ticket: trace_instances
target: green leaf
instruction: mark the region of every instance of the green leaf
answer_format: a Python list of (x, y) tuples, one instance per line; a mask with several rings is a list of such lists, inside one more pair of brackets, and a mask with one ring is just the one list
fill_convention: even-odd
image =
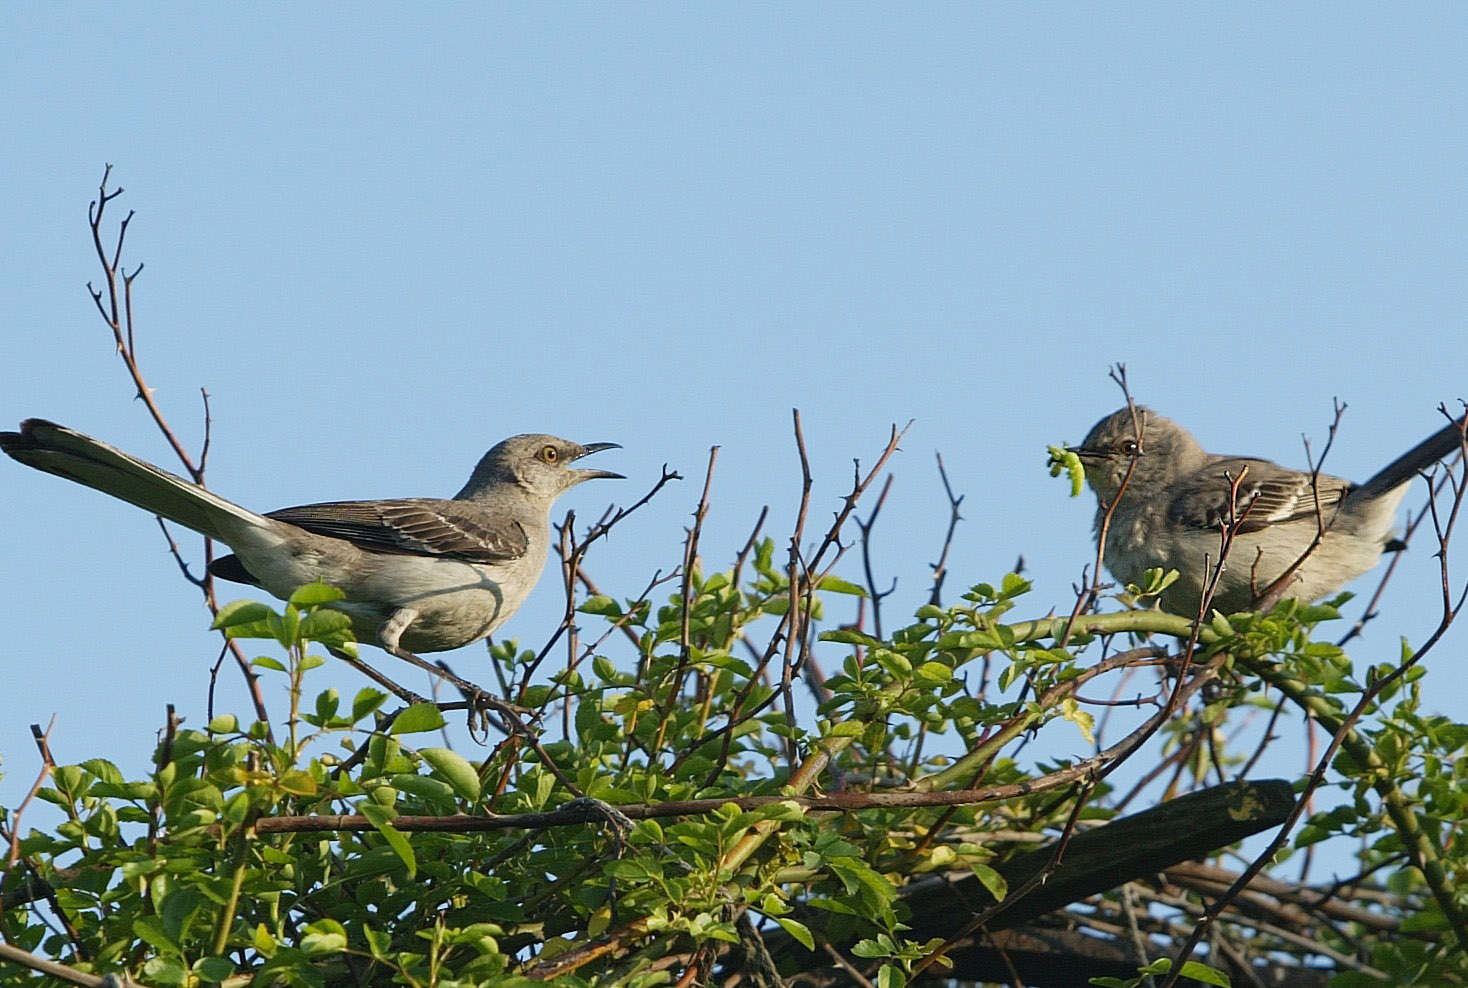
[(526, 690), (522, 702), (524, 706), (535, 708), (547, 706), (556, 694), (555, 687), (543, 684), (533, 685)]
[(306, 608), (334, 602), (345, 599), (345, 594), (342, 590), (318, 581), (300, 586), (289, 598), (289, 603), (300, 608)]
[(235, 965), (226, 958), (214, 956), (199, 959), (193, 964), (192, 970), (202, 981), (215, 983), (223, 981), (235, 972)]
[(634, 858), (609, 861), (602, 870), (608, 876), (624, 882), (641, 882), (656, 881), (662, 877), (663, 871), (658, 862)]
[(273, 635), (282, 646), (289, 647), (299, 639), (300, 612), (295, 606), (287, 606), (284, 613), (277, 618), (268, 619), (267, 623), (271, 623)]
[(248, 624), (264, 621), (275, 614), (274, 610), (264, 603), (247, 600), (237, 600), (222, 606), (211, 625), (211, 630), (226, 630)]
[(859, 910), (846, 899), (812, 897), (804, 904), (810, 907), (838, 914), (855, 916), (860, 915)]
[(400, 713), (393, 721), (387, 733), (393, 736), (431, 731), (441, 729), (446, 722), (437, 706), (431, 703), (413, 704)]
[(431, 747), (419, 750), (420, 756), (431, 766), (436, 774), (450, 785), (458, 796), (466, 801), (473, 802), (479, 799), (481, 791), (481, 784), (476, 769), (464, 758), (450, 749), (442, 747)]
[(1033, 586), (1033, 582), (1013, 573), (1008, 573), (1003, 577), (1001, 585), (1001, 597), (1009, 598), (1029, 593)]
[(883, 645), (881, 641), (854, 629), (841, 628), (821, 632), (819, 636), (821, 641), (870, 647)]
[(364, 688), (355, 695), (352, 704), (351, 719), (354, 724), (382, 707), (388, 696), (386, 692), (372, 688)]
[(281, 774), (276, 783), (282, 791), (301, 796), (311, 796), (316, 794), (318, 787), (315, 778), (306, 772), (298, 770), (290, 770)]
[(1231, 980), (1226, 973), (1195, 961), (1184, 961), (1181, 970), (1181, 977), (1188, 978), (1219, 988), (1231, 988)]
[(176, 954), (179, 950), (179, 946), (167, 933), (162, 919), (155, 915), (141, 915), (133, 919), (132, 926), (133, 932), (140, 939), (159, 950), (169, 954)]
[(172, 940), (183, 943), (192, 918), (207, 904), (204, 896), (196, 890), (176, 885), (167, 892), (158, 908), (158, 915)]
[(614, 663), (607, 657), (597, 654), (593, 659), (593, 674), (604, 683), (613, 683), (617, 678), (617, 671)]
[(187, 972), (179, 962), (173, 958), (153, 957), (143, 963), (143, 979), (146, 984), (165, 987), (177, 985), (183, 985), (187, 979)]
[(229, 823), (237, 825), (243, 823), (250, 813), (250, 798), (247, 792), (240, 791), (233, 794), (226, 802), (221, 812), (221, 816)]
[(389, 777), (391, 788), (411, 794), (433, 805), (447, 807), (451, 806), (457, 798), (455, 792), (447, 783), (431, 776), (402, 773), (395, 773)]
[(362, 814), (383, 837), (405, 866), (410, 878), (416, 877), (417, 869), (416, 858), (411, 846), (405, 835), (392, 826), (391, 821), (397, 817), (395, 809), (370, 802), (365, 802), (359, 805)]
[(124, 781), (124, 777), (115, 764), (105, 759), (95, 758), (79, 763), (81, 767), (94, 776), (99, 782), (111, 785), (121, 785)]
[(386, 958), (391, 946), (391, 938), (388, 934), (370, 927), (365, 927), (363, 932), (372, 956), (380, 960)]
[(779, 802), (767, 804), (754, 810), (749, 815), (752, 820), (771, 820), (785, 822), (797, 822), (804, 819), (806, 815), (806, 808), (794, 800), (783, 800)]
[(916, 685), (920, 687), (925, 684), (937, 684), (949, 682), (952, 678), (952, 669), (940, 662), (930, 661), (922, 664), (914, 670), (914, 679), (921, 681)]
[(347, 946), (347, 939), (344, 934), (333, 932), (327, 933), (310, 933), (301, 939), (301, 948), (308, 957), (318, 957), (343, 951)]
[(297, 633), (299, 637), (332, 645), (338, 639), (350, 636), (351, 620), (347, 614), (337, 610), (323, 609), (309, 613), (300, 623)]
[(814, 951), (815, 946), (813, 936), (807, 927), (798, 921), (781, 917), (773, 917), (778, 924), (791, 936), (803, 945), (807, 950)]
[(340, 694), (333, 688), (324, 691), (316, 696), (315, 715), (323, 723), (335, 717), (340, 707)]
[(986, 864), (971, 864), (971, 869), (977, 879), (996, 901), (1002, 901), (1008, 894), (1007, 882), (1002, 875)]
[(826, 575), (816, 585), (816, 589), (855, 596), (864, 597), (868, 595), (866, 589), (859, 585), (832, 575)]
[(622, 612), (620, 608), (611, 597), (603, 595), (596, 595), (586, 599), (578, 608), (581, 613), (604, 616), (614, 619), (621, 616)]
[(1073, 697), (1065, 697), (1060, 704), (1060, 709), (1063, 717), (1077, 726), (1088, 744), (1094, 744), (1094, 716), (1088, 711), (1082, 709), (1078, 701)]
[[(1232, 982), (1226, 974), (1196, 961), (1184, 961), (1179, 977), (1192, 979), (1219, 988), (1230, 988)], [(1163, 957), (1138, 968), (1139, 973), (1146, 975), (1164, 975), (1172, 971), (1172, 959)]]

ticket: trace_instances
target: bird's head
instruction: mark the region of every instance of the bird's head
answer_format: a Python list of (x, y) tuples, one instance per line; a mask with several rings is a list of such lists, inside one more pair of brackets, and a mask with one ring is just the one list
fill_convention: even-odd
[(1132, 479), (1128, 484), (1165, 482), (1190, 464), (1195, 453), (1201, 455), (1202, 449), (1190, 433), (1175, 423), (1140, 405), (1129, 405), (1100, 420), (1090, 431), (1080, 446), (1069, 448), (1081, 460), (1088, 482), (1099, 498), (1108, 502), (1115, 499), (1130, 471)]
[(621, 447), (614, 443), (595, 443), (583, 445), (548, 434), (522, 434), (502, 441), (487, 452), (475, 470), (469, 487), (481, 487), (493, 483), (512, 483), (529, 493), (546, 498), (554, 498), (575, 485), (591, 479), (624, 479), (622, 474), (604, 470), (574, 468), (573, 464), (592, 453)]

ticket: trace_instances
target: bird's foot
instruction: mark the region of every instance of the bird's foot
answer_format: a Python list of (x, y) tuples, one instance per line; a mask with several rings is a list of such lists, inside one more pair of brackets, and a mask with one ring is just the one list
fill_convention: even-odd
[[(458, 676), (442, 661), (431, 663), (401, 646), (392, 631), (401, 632), (390, 619), (379, 633), (379, 644), (385, 651), (444, 679), (460, 692), (468, 712), (468, 728), (477, 741), (487, 734), (490, 726), (507, 735), (514, 734), (531, 737), (533, 733), (527, 723), (539, 719), (538, 711), (511, 703), (485, 691), (476, 685)], [(458, 703), (439, 703), (440, 709), (457, 709)]]
[(590, 810), (609, 824), (614, 832), (618, 856), (633, 828), (633, 821), (613, 805), (595, 797), (582, 796), (573, 799), (562, 805), (561, 809), (583, 809)]
[[(460, 691), (464, 698), (471, 735), (487, 734), (488, 727), (493, 726), (507, 736), (516, 734), (529, 737), (534, 735), (529, 724), (539, 719), (539, 711), (512, 703), (447, 673), (451, 681)], [(498, 715), (498, 719), (493, 718), (491, 714)]]

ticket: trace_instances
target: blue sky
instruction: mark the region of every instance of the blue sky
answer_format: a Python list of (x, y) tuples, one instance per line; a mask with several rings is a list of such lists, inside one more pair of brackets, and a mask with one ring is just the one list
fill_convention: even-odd
[[(1350, 405), (1328, 469), (1360, 480), (1439, 424), (1435, 405), (1468, 396), (1468, 7), (1363, 5), (384, 5), (7, 5), (0, 9), (5, 151), (0, 157), (0, 206), (10, 248), (0, 283), (1, 422), (48, 416), (170, 466), (83, 287), (98, 276), (84, 218), (107, 161), (135, 217), (127, 257), (147, 264), (136, 288), (140, 352), (149, 381), (186, 442), (200, 439), (199, 388), (213, 396), (212, 487), (258, 510), (333, 498), (453, 494), (488, 445), (524, 430), (625, 445), (597, 459), (631, 479), (581, 487), (562, 502), (587, 518), (645, 492), (665, 462), (691, 478), (625, 524), (588, 562), (598, 581), (626, 596), (675, 563), (711, 445), (722, 447), (703, 547), (711, 567), (729, 561), (764, 503), (775, 534), (787, 532), (800, 493), (789, 411), (800, 408), (817, 478), (813, 517), (827, 519), (849, 483), (852, 458), (872, 461), (892, 424), (913, 420), (876, 536), (878, 571), (899, 581), (889, 614), (919, 606), (947, 519), (932, 455), (940, 451), (965, 505), (948, 587), (1000, 578), (1022, 556), (1037, 588), (1026, 613), (1066, 607), (1091, 550), (1091, 498), (1075, 499), (1044, 471), (1046, 445), (1077, 440), (1120, 401), (1106, 369), (1124, 360), (1138, 398), (1191, 427), (1210, 448), (1303, 466), (1302, 433), (1323, 442), (1335, 397)], [(167, 701), (200, 726), (215, 638), (149, 517), (95, 493), (1, 463), (0, 595), (8, 604), (0, 801), (13, 806), (36, 770), (27, 725), (59, 715), (52, 743), (63, 762), (107, 753), (139, 772)], [(1391, 661), (1401, 634), (1420, 641), (1437, 622), (1437, 563), (1419, 542), (1357, 657)], [(1441, 711), (1462, 711), (1462, 627), (1429, 660)], [(501, 633), (539, 644), (553, 629), (561, 599), (550, 582)], [(337, 666), (314, 681), (352, 691), (359, 682)], [(219, 706), (245, 711), (234, 677), (226, 675)], [(480, 653), (450, 657), (468, 675)]]

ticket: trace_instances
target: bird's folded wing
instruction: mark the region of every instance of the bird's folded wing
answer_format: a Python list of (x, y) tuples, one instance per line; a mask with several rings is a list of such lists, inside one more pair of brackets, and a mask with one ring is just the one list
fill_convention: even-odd
[[(1269, 461), (1237, 458), (1210, 465), (1208, 473), (1216, 478), (1216, 483), (1191, 484), (1192, 492), (1176, 499), (1169, 507), (1169, 519), (1191, 528), (1217, 531), (1225, 525), (1236, 524), (1238, 533), (1254, 532), (1283, 523), (1321, 518), (1328, 526), (1341, 499), (1349, 489), (1349, 483), (1339, 478), (1322, 474), (1317, 476), (1284, 469)], [(1237, 494), (1231, 506), (1231, 483), (1240, 479)]]
[(341, 539), (368, 551), (435, 556), (487, 563), (504, 562), (522, 557), (528, 549), (528, 538), (522, 525), (472, 503), (451, 500), (403, 499), (396, 500), (331, 502), (281, 509), (267, 516), (322, 536)]

